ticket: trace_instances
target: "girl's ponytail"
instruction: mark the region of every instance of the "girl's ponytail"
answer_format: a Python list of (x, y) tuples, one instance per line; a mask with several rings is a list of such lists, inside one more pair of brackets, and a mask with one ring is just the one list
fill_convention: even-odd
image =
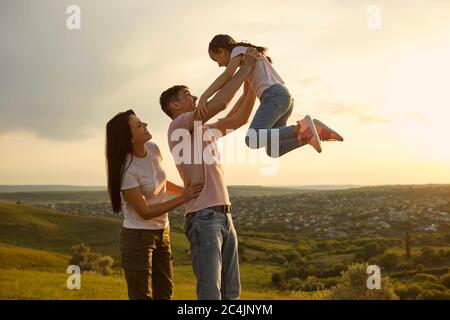
[(219, 49), (225, 49), (230, 51), (231, 52), (235, 47), (239, 46), (250, 47), (254, 48), (260, 52), (260, 53), (264, 54), (270, 63), (272, 63), (272, 59), (266, 55), (268, 48), (254, 45), (250, 43), (246, 42), (236, 42), (231, 36), (223, 34), (219, 34), (214, 37), (209, 44), (209, 49), (208, 47), (209, 52), (212, 52), (217, 53)]

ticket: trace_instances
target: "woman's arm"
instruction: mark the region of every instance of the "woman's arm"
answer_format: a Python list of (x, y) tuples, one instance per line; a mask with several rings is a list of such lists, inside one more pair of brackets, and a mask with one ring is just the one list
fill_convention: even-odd
[(194, 184), (184, 189), (184, 191), (181, 195), (170, 200), (162, 203), (156, 204), (149, 206), (139, 186), (138, 188), (127, 189), (122, 191), (125, 199), (143, 219), (148, 220), (154, 218), (163, 214), (197, 197), (200, 193), (203, 187), (203, 184)]
[(173, 195), (178, 196), (183, 194), (184, 188), (178, 185), (171, 182), (172, 181), (167, 180), (166, 184), (167, 192)]

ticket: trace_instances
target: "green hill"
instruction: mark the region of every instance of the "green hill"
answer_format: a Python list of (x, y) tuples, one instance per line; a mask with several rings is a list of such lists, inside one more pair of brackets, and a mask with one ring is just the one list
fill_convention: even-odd
[(105, 254), (117, 255), (118, 251), (118, 238), (121, 226), (121, 220), (110, 218), (79, 216), (47, 210), (31, 208), (26, 206), (10, 204), (0, 202), (0, 242), (28, 248), (42, 249), (68, 254), (71, 246), (82, 243), (86, 243), (91, 247), (93, 251)]
[(0, 269), (13, 269), (28, 270), (30, 269), (39, 271), (56, 272), (61, 272), (67, 268), (70, 257), (65, 255), (47, 251), (26, 248), (3, 244), (0, 244)]
[[(122, 220), (111, 218), (75, 215), (0, 202), (0, 299), (126, 299), (126, 285), (120, 269), (117, 270), (118, 274), (114, 276), (102, 276), (95, 274), (83, 274), (82, 290), (68, 290), (65, 285), (68, 276), (65, 272), (70, 258), (70, 249), (74, 244), (87, 243), (94, 252), (112, 256), (115, 260), (119, 260), (119, 236)], [(241, 278), (243, 287), (242, 298), (253, 299), (290, 299), (299, 297), (291, 297), (289, 293), (273, 291), (271, 287), (271, 273), (281, 271), (280, 267), (262, 264), (241, 264)], [(174, 228), (171, 233), (172, 249), (174, 253), (175, 299), (195, 299), (195, 281), (188, 252), (189, 245), (183, 233)], [(264, 239), (255, 239), (260, 246), (265, 244)], [(272, 245), (268, 239), (267, 246)], [(283, 245), (280, 241), (277, 246)]]

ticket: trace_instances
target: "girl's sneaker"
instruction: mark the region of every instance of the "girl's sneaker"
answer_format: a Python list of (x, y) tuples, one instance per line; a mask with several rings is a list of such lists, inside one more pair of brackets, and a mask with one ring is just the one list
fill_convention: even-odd
[(343, 137), (320, 121), (316, 119), (313, 119), (314, 123), (320, 139), (322, 141), (344, 141)]
[(319, 135), (317, 131), (313, 121), (309, 115), (306, 115), (304, 119), (297, 121), (299, 128), (297, 140), (303, 145), (310, 144), (317, 152), (321, 153), (322, 150)]

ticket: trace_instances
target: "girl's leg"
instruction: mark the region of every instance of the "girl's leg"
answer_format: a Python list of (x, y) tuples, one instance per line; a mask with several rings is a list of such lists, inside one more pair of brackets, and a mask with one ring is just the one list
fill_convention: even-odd
[[(278, 149), (278, 153), (272, 151), (271, 145), (269, 143), (266, 147), (266, 152), (268, 156), (275, 157), (280, 157), (287, 153), (300, 147), (305, 144), (299, 143), (297, 136), (297, 133), (295, 133), (296, 125), (288, 126), (291, 127), (290, 131), (286, 131), (288, 135), (288, 137), (284, 139), (280, 139), (280, 144)], [(281, 128), (286, 127), (287, 121), (292, 113), (294, 106), (294, 100), (295, 99), (291, 98), (291, 103), (289, 108), (287, 112), (274, 124), (274, 128)]]
[(256, 113), (253, 119), (246, 137), (246, 143), (250, 148), (255, 149), (262, 147), (266, 147), (266, 153), (272, 157), (278, 157), (303, 145), (297, 141), (297, 125), (286, 126), (286, 123), (293, 110), (294, 102), (288, 91), (282, 85), (276, 85), (267, 89), (264, 93), (261, 100), (261, 104)]
[(277, 120), (273, 126), (273, 128), (281, 128), (286, 126), (287, 122), (293, 111), (294, 105), (294, 100), (291, 96), (291, 99), (289, 107), (285, 113)]
[(261, 98), (261, 103), (251, 123), (245, 139), (247, 146), (253, 149), (264, 147), (271, 142), (272, 137), (277, 140), (292, 138), (294, 135), (292, 128), (288, 127), (280, 128), (271, 130), (278, 121), (287, 113), (288, 113), (291, 106), (291, 97), (288, 91), (281, 85), (275, 85), (267, 89), (266, 89)]

